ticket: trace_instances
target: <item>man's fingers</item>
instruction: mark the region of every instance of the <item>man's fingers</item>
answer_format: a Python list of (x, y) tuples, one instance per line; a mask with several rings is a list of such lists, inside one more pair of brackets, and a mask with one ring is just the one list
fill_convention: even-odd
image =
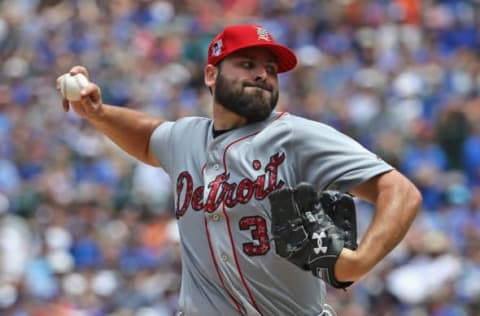
[(88, 96), (93, 100), (95, 101), (99, 99), (99, 87), (95, 84), (91, 82), (89, 82), (88, 85), (83, 88), (80, 92), (82, 98), (86, 96)]
[(61, 86), (63, 79), (63, 77), (66, 75), (64, 74), (60, 76), (56, 79), (56, 88), (59, 92), (61, 90)]
[(82, 98), (82, 100), (84, 100), (88, 99), (91, 103), (95, 105), (95, 107), (98, 107), (98, 103), (100, 103), (101, 96), (100, 89), (96, 84), (90, 82), (86, 87), (82, 89), (80, 93)]
[(98, 102), (94, 102), (91, 98), (87, 98), (87, 100), (85, 101), (88, 105), (88, 109), (93, 113), (95, 114), (98, 113), (99, 107), (100, 109), (100, 104)]
[(62, 105), (65, 112), (68, 112), (70, 108), (70, 105), (68, 100), (64, 98), (62, 100)]
[(77, 65), (77, 66), (72, 67), (69, 72), (71, 75), (75, 75), (76, 74), (81, 73), (87, 77), (88, 78), (89, 78), (88, 69), (87, 71), (86, 67), (80, 66)]
[(90, 94), (90, 98), (93, 102), (98, 103), (101, 101), (101, 94), (100, 89), (97, 85), (93, 84), (90, 85), (94, 86), (92, 88), (92, 92)]
[(81, 95), (81, 101), (80, 101), (85, 112), (92, 113), (96, 113), (99, 109), (101, 106), (102, 101), (101, 100), (101, 95), (100, 88), (95, 84), (90, 82), (86, 87), (82, 89), (80, 93)]

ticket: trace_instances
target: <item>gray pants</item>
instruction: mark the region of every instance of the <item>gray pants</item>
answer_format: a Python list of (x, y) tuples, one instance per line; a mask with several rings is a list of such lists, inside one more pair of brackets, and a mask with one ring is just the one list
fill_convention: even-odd
[[(337, 315), (333, 308), (329, 305), (328, 304), (324, 304), (324, 308), (322, 312), (316, 316), (337, 316)], [(185, 313), (180, 311), (180, 312), (177, 313), (176, 316), (187, 316)]]

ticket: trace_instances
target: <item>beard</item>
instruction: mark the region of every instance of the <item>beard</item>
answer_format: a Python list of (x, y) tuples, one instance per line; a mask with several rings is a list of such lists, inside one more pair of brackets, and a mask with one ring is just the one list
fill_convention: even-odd
[[(241, 116), (246, 118), (248, 123), (250, 123), (262, 121), (269, 117), (278, 102), (279, 94), (278, 90), (271, 85), (263, 82), (241, 83), (241, 88), (235, 88), (239, 85), (238, 81), (230, 80), (226, 79), (220, 71), (216, 79), (216, 87), (214, 97), (217, 102), (227, 109)], [(256, 88), (249, 88), (254, 91), (247, 92), (245, 88), (254, 87)]]

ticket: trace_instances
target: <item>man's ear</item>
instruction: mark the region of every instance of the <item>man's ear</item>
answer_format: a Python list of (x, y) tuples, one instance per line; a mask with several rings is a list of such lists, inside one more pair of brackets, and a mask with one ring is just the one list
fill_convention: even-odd
[(206, 86), (210, 88), (215, 84), (216, 78), (218, 74), (218, 69), (216, 66), (209, 64), (205, 66), (204, 73), (204, 81)]

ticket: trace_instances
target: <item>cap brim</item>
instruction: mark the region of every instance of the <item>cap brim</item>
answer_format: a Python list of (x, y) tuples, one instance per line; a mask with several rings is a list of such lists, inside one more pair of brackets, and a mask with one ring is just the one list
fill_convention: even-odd
[(297, 59), (295, 54), (288, 48), (284, 46), (276, 44), (264, 44), (259, 46), (265, 47), (272, 51), (276, 55), (277, 59), (278, 67), (278, 72), (281, 73), (286, 72), (294, 68), (297, 64)]

